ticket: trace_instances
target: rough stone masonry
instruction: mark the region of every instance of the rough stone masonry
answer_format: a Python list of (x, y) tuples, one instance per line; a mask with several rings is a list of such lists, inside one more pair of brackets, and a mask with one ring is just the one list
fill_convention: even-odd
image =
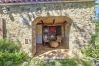
[[(32, 35), (35, 35), (34, 29), (32, 33), (32, 28), (35, 28), (35, 24), (33, 27), (32, 23), (34, 20), (36, 18), (40, 16), (69, 16), (72, 20), (73, 22), (71, 26), (69, 38), (69, 49), (71, 52), (71, 53), (75, 52), (75, 49), (78, 49), (88, 44), (91, 38), (91, 33), (92, 35), (95, 31), (95, 24), (93, 18), (95, 15), (95, 7), (93, 2), (65, 2), (63, 3), (52, 3), (46, 4), (46, 3), (27, 5), (12, 5), (14, 6), (10, 5), (6, 6), (1, 5), (0, 8), (0, 18), (5, 20), (6, 22), (7, 38), (12, 39), (16, 41), (20, 41), (20, 42), (22, 45), (22, 49), (26, 52), (31, 56), (33, 51), (32, 50), (32, 44), (36, 42), (36, 37), (33, 37), (34, 41), (33, 39), (34, 42), (32, 42)], [(0, 23), (1, 24), (2, 20)], [(0, 35), (1, 37), (1, 32)]]

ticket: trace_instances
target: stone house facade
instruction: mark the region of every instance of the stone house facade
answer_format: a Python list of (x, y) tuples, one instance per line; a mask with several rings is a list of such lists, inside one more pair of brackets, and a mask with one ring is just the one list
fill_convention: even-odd
[[(64, 44), (66, 49), (70, 49), (68, 50), (72, 53), (77, 50), (75, 49), (80, 49), (82, 47), (86, 46), (89, 42), (91, 38), (91, 33), (92, 35), (95, 31), (95, 24), (94, 20), (95, 12), (94, 0), (74, 0), (56, 1), (52, 0), (54, 1), (44, 2), (34, 2), (36, 3), (27, 2), (21, 3), (17, 2), (19, 3), (5, 2), (3, 4), (1, 0), (0, 4), (1, 2), (0, 7), (0, 38), (6, 37), (15, 41), (20, 41), (20, 44), (22, 44), (22, 49), (28, 53), (29, 53), (30, 56), (33, 56), (36, 52), (36, 34), (38, 33), (42, 35), (42, 26), (38, 26), (37, 28), (37, 22), (38, 24), (41, 20), (45, 20), (46, 23), (47, 18), (50, 18), (50, 21), (53, 18), (57, 20), (55, 21), (62, 21), (62, 20), (67, 22), (67, 24), (65, 26), (65, 31), (64, 29), (65, 36), (64, 40), (65, 44)], [(35, 31), (38, 30), (38, 32)], [(48, 21), (50, 22), (49, 19)], [(6, 28), (3, 27), (5, 26)]]

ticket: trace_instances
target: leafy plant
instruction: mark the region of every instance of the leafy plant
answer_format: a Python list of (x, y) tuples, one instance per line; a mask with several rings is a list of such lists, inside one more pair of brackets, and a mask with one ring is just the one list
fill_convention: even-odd
[(0, 51), (3, 52), (8, 51), (9, 52), (13, 52), (21, 50), (20, 49), (20, 45), (16, 43), (13, 41), (6, 39), (1, 39), (0, 42)]
[(96, 39), (99, 39), (99, 20), (97, 21), (96, 22), (96, 31), (94, 35), (92, 35), (91, 42), (89, 46), (82, 50), (82, 51), (86, 56), (94, 58), (99, 60), (99, 40)]
[(63, 60), (60, 60), (60, 62), (62, 65), (63, 66), (77, 66), (77, 63), (75, 59), (67, 59)]
[(31, 63), (33, 63), (30, 65), (39, 66), (78, 66), (76, 65), (81, 64), (83, 66), (91, 66), (91, 62), (90, 61), (85, 59), (72, 58), (69, 58), (65, 59), (55, 59), (57, 60), (53, 59), (47, 60), (45, 61), (42, 59), (43, 60), (37, 59), (34, 60), (34, 58)]
[(29, 58), (27, 54), (25, 52), (21, 51), (20, 50), (21, 46), (20, 48), (20, 45), (19, 45), (13, 41), (6, 39), (1, 39), (0, 42), (0, 66), (15, 66), (22, 63), (22, 62), (27, 61), (28, 57)]

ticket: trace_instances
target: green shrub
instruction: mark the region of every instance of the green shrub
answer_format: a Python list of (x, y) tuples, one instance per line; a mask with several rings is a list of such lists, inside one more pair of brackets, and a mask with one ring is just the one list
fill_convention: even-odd
[(0, 66), (13, 66), (18, 65), (25, 61), (27, 61), (28, 57), (28, 56), (25, 52), (21, 51), (20, 50), (21, 46), (20, 48), (20, 45), (19, 45), (13, 41), (5, 39), (1, 39), (3, 40), (0, 40)]
[(19, 51), (20, 50), (20, 46), (22, 46), (18, 44), (13, 41), (6, 39), (1, 39), (0, 42), (0, 51), (2, 52), (9, 51), (7, 52), (12, 52)]
[(88, 57), (95, 58), (99, 60), (99, 45), (96, 45), (96, 48), (94, 48), (90, 46), (87, 48), (83, 50), (83, 54), (84, 54)]
[(63, 65), (61, 66), (77, 66), (77, 63), (75, 59), (64, 59), (66, 60), (62, 60), (58, 61)]
[(92, 66), (92, 64), (90, 60), (85, 61), (87, 60), (81, 60), (81, 64), (84, 66)]
[(97, 36), (95, 42), (97, 42), (99, 45), (99, 20), (96, 20), (96, 34)]
[(85, 48), (82, 50), (83, 54), (84, 54), (89, 57), (95, 58), (99, 60), (99, 20), (97, 20), (95, 24), (96, 24), (96, 29), (95, 34), (92, 35), (91, 40), (89, 46)]
[(35, 60), (33, 59), (31, 63), (33, 63), (30, 65), (39, 66), (78, 66), (76, 65), (81, 64), (83, 66), (91, 66), (91, 64), (90, 60), (83, 59), (73, 58), (70, 59), (69, 57), (68, 59), (64, 59), (50, 60), (46, 61), (37, 59)]

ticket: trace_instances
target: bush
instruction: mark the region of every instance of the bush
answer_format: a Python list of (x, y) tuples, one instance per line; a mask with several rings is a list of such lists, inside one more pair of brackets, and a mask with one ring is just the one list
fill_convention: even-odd
[(94, 58), (98, 60), (99, 60), (99, 45), (96, 45), (96, 48), (90, 46), (82, 51), (83, 53), (84, 54), (88, 57)]
[(61, 66), (77, 66), (77, 63), (75, 59), (64, 59), (66, 60), (62, 60), (58, 61), (63, 65)]
[(94, 35), (92, 35), (90, 43), (90, 45), (81, 51), (86, 55), (86, 56), (94, 58), (99, 60), (99, 20), (97, 21), (96, 21), (95, 25), (96, 23), (96, 30)]
[(91, 66), (91, 64), (90, 60), (84, 59), (72, 58), (70, 59), (71, 58), (65, 59), (52, 60), (54, 59), (50, 60), (45, 60), (41, 59), (43, 60), (35, 59), (32, 60), (30, 65), (39, 66), (78, 66), (76, 65), (81, 64), (83, 66)]
[(0, 42), (0, 51), (3, 52), (7, 51), (11, 53), (16, 51), (20, 51), (20, 46), (22, 46), (18, 44), (13, 41), (6, 39), (1, 39)]
[(33, 61), (30, 63), (35, 63), (31, 65), (38, 66), (77, 66), (77, 64), (75, 60), (74, 59), (70, 59), (58, 60), (49, 60), (43, 61), (45, 60), (40, 60), (40, 61), (36, 59), (37, 60), (31, 60)]
[(20, 45), (19, 45), (13, 41), (5, 39), (1, 39), (3, 40), (0, 40), (0, 66), (14, 66), (20, 64), (25, 61), (27, 61), (28, 57), (28, 55), (22, 51), (20, 51), (20, 47), (21, 49)]

